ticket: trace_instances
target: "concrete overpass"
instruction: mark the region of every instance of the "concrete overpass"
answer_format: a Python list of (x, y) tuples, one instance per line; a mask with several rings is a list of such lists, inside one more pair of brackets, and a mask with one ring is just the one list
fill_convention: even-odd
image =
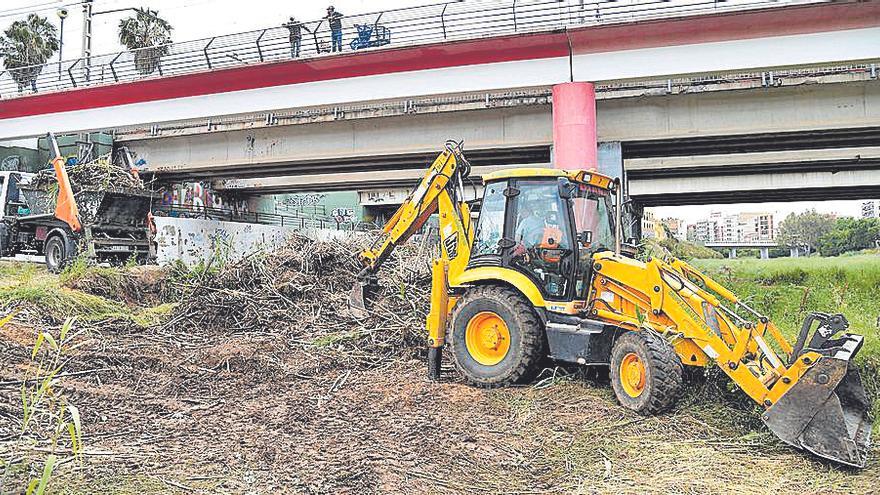
[(734, 242), (730, 241), (712, 242), (708, 242), (704, 244), (705, 247), (713, 249), (729, 249), (729, 258), (734, 260), (737, 256), (737, 249), (758, 249), (760, 254), (760, 259), (769, 259), (769, 250), (774, 248), (785, 247), (790, 248), (790, 257), (799, 257), (803, 249), (797, 246), (785, 246), (774, 241), (760, 241), (750, 241)]
[[(880, 197), (880, 84), (864, 73), (865, 80), (785, 85), (652, 95), (631, 96), (608, 91), (597, 103), (598, 135), (601, 142), (620, 143), (631, 196), (645, 206), (660, 205)], [(117, 135), (117, 140), (138, 151), (149, 162), (151, 170), (171, 179), (212, 178), (219, 188), (269, 192), (410, 187), (440, 144), (450, 137), (464, 140), (473, 163), (489, 167), (516, 164), (550, 164), (553, 135), (549, 90), (532, 90), (513, 93), (448, 96), (442, 106), (430, 99), (388, 103), (371, 109), (336, 108), (337, 117), (328, 112), (327, 121), (268, 125), (265, 120), (230, 125), (219, 119), (214, 125), (227, 126), (224, 132), (205, 133), (197, 123), (149, 136), (150, 131), (133, 129)]]
[(215, 179), (219, 188), (253, 191), (295, 191), (402, 186), (411, 182), (427, 159), (448, 138), (464, 139), (475, 163), (487, 167), (551, 162), (553, 135), (551, 86), (567, 81), (597, 82), (598, 140), (618, 144), (633, 197), (643, 205), (684, 204), (877, 196), (880, 179), (875, 152), (880, 143), (880, 92), (877, 80), (880, 45), (880, 1), (846, 2), (779, 2), (780, 7), (678, 16), (674, 10), (650, 19), (540, 25), (529, 31), (497, 31), (482, 39), (455, 39), (333, 56), (317, 54), (308, 60), (263, 60), (238, 66), (210, 67), (205, 71), (79, 87), (0, 102), (0, 138), (13, 138), (55, 131), (112, 130), (118, 140), (147, 158), (149, 170), (168, 180)]

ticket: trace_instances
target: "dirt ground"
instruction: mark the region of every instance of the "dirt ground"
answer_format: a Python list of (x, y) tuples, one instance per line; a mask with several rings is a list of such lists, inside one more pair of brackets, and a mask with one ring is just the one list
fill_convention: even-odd
[[(631, 414), (615, 404), (607, 384), (578, 375), (544, 379), (530, 386), (486, 392), (457, 382), (454, 372), (446, 370), (443, 384), (428, 383), (422, 361), (404, 359), (375, 370), (346, 369), (316, 358), (298, 344), (285, 341), (282, 335), (231, 336), (194, 347), (168, 345), (168, 338), (143, 331), (92, 330), (65, 370), (81, 374), (63, 379), (65, 392), (84, 414), (86, 454), (81, 465), (67, 464), (50, 486), (52, 493), (691, 493), (875, 493), (879, 470), (876, 449), (869, 468), (858, 473), (829, 466), (785, 447), (757, 427), (749, 412), (720, 396), (707, 402), (695, 391), (669, 414), (649, 419)], [(0, 382), (18, 374), (17, 367), (28, 360), (34, 329), (15, 324), (2, 329)], [(17, 394), (2, 389), (2, 409), (10, 409)]]
[[(641, 417), (618, 406), (603, 373), (549, 366), (531, 385), (487, 391), (462, 384), (446, 356), (441, 383), (428, 382), (419, 338), (425, 309), (424, 294), (408, 295), (405, 283), (392, 280), (380, 313), (350, 332), (354, 321), (338, 309), (353, 278), (346, 266), (314, 262), (314, 255), (297, 248), (281, 263), (241, 265), (194, 291), (178, 307), (200, 316), (188, 320), (175, 309), (164, 323), (144, 325), (119, 317), (82, 319), (75, 325), (84, 331), (68, 350), (59, 389), (82, 413), (84, 454), (79, 460), (64, 455), (47, 491), (54, 494), (435, 493), (718, 494), (877, 494), (880, 477), (880, 451), (875, 447), (867, 468), (859, 471), (838, 468), (780, 443), (761, 424), (754, 409), (742, 393), (728, 390), (718, 378), (696, 378), (673, 411), (656, 417)], [(86, 307), (59, 303), (87, 287), (126, 304), (106, 311), (159, 302), (143, 292), (146, 284), (121, 282), (107, 274), (60, 286), (57, 277), (8, 266), (0, 286), (20, 312), (0, 333), (0, 451), (21, 425), (20, 379), (31, 364), (31, 350), (38, 332), (55, 329), (61, 320), (48, 309)], [(39, 444), (11, 454), (22, 459), (40, 459), (49, 446)], [(23, 476), (11, 477), (0, 492), (17, 493), (26, 482)], [(223, 306), (226, 300), (245, 301), (247, 313)], [(151, 295), (170, 293), (156, 278)], [(234, 328), (213, 327), (218, 321), (238, 321)], [(249, 291), (237, 289), (238, 280), (248, 281)], [(250, 297), (268, 286), (265, 297)], [(252, 319), (276, 315), (256, 325)]]

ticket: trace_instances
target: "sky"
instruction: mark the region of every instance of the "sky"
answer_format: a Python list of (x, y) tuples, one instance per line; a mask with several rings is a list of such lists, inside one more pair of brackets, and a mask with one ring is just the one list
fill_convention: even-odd
[[(252, 0), (246, 2), (232, 0), (94, 0), (94, 12), (131, 7), (148, 6), (157, 11), (174, 26), (173, 39), (179, 41), (207, 38), (216, 35), (254, 30), (283, 24), (291, 15), (305, 21), (318, 19), (325, 14), (327, 6), (332, 3), (339, 11), (350, 15), (436, 3), (440, 0), (317, 0)], [(860, 201), (813, 202), (686, 206), (652, 208), (660, 218), (673, 217), (692, 223), (708, 217), (710, 212), (717, 211), (727, 214), (749, 211), (774, 212), (778, 222), (790, 213), (814, 208), (821, 212), (850, 216), (859, 216)], [(25, 17), (28, 12), (36, 10), (58, 25), (57, 9), (66, 5), (70, 15), (65, 21), (64, 43), (64, 59), (79, 57), (81, 53), (82, 9), (75, 0), (1, 0), (0, 5), (0, 27), (6, 26), (14, 20)], [(122, 49), (116, 38), (118, 22), (130, 13), (121, 12), (95, 16), (93, 23), (93, 54), (118, 52)]]

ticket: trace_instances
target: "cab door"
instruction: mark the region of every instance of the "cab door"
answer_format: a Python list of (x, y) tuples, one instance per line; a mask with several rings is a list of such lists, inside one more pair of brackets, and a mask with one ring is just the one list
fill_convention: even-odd
[(570, 301), (573, 296), (576, 252), (571, 229), (570, 209), (565, 198), (561, 198), (559, 182), (556, 177), (535, 179), (512, 179), (508, 219), (509, 229), (507, 236), (509, 247), (504, 254), (505, 265), (517, 270), (533, 280), (548, 301)]

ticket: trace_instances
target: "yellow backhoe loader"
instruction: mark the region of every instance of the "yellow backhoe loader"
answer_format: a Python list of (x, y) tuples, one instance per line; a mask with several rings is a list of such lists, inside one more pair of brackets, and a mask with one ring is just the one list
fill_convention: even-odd
[(848, 321), (841, 315), (814, 313), (807, 317), (793, 346), (770, 320), (718, 283), (680, 259), (635, 259), (635, 251), (622, 242), (622, 196), (619, 182), (593, 171), (519, 168), (484, 175), (484, 193), (476, 222), (463, 198), (463, 181), (471, 170), (459, 143), (449, 142), (386, 226), (374, 246), (360, 254), (365, 266), (351, 295), (352, 312), (362, 314), (378, 269), (396, 247), (418, 231), (434, 212), (439, 216), (440, 256), (433, 261), (431, 307), (427, 320), (430, 378), (439, 380), (441, 351), (447, 342), (457, 366), (470, 383), (483, 387), (496, 387), (528, 380), (537, 374), (539, 361), (548, 356), (561, 362), (609, 366), (613, 391), (621, 405), (643, 414), (654, 414), (669, 408), (681, 393), (684, 367), (716, 365), (763, 409), (762, 420), (773, 433), (789, 444), (848, 466), (865, 467), (870, 441), (870, 405), (852, 360), (862, 345), (863, 336), (847, 333)]

